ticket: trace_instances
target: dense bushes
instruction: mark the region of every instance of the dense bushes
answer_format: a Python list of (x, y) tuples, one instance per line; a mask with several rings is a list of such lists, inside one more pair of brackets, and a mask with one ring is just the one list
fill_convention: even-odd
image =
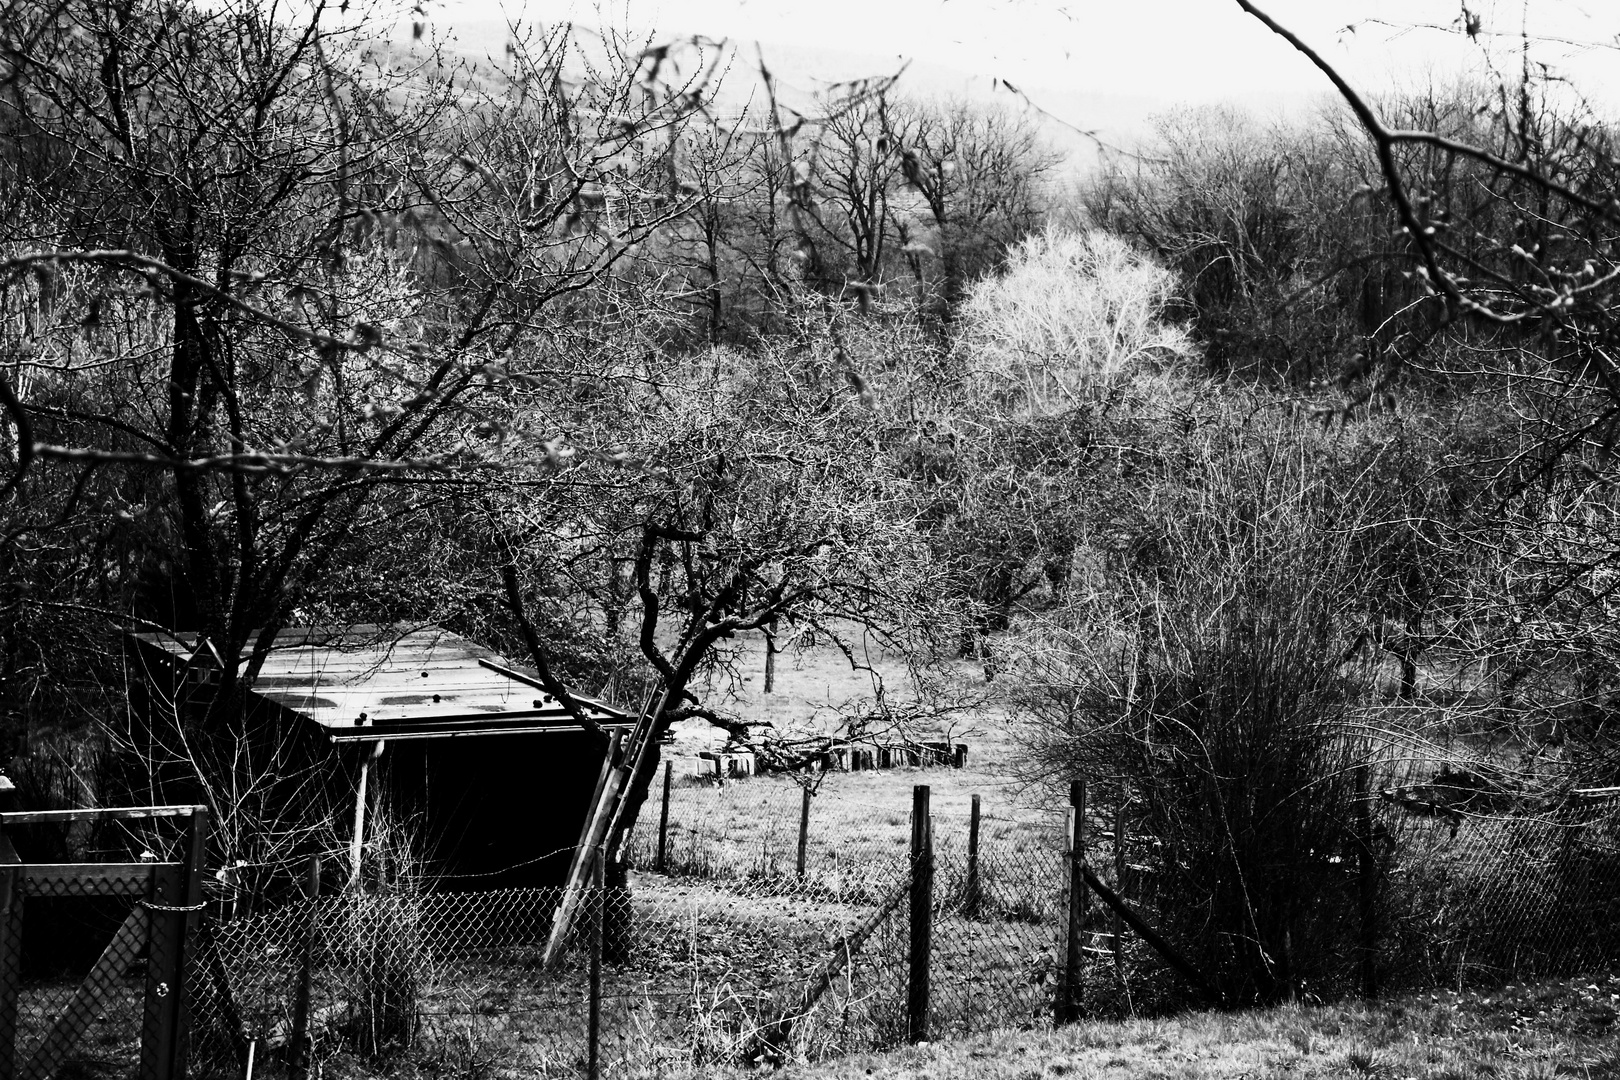
[(1137, 829), (1155, 839), (1161, 923), (1230, 1000), (1275, 1000), (1343, 977), (1358, 928), (1346, 871), (1354, 866), (1354, 768), (1367, 758), (1368, 743), (1356, 722), (1354, 687), (1338, 671), (1345, 612), (1355, 606), (1357, 583), (1348, 540), (1354, 526), (1312, 469), (1271, 446), (1217, 430), (1185, 487), (1163, 490), (1156, 543), (1119, 572), (1113, 594), (1090, 591), (1028, 632), (1029, 658), (1017, 676), (1037, 758), (1053, 773), (1084, 776), (1107, 804), (1134, 800)]

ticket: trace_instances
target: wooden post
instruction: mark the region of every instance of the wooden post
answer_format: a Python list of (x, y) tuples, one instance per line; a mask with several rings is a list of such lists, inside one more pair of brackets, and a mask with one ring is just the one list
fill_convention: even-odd
[(185, 983), (188, 948), (194, 937), (201, 906), (201, 869), (208, 837), (208, 815), (204, 806), (191, 809), (186, 862), (155, 869), (147, 902), (148, 958), (141, 1052), (140, 1075), (151, 1080), (184, 1080), (186, 1065), (186, 1000)]
[(966, 865), (966, 892), (964, 905), (966, 917), (971, 919), (979, 916), (981, 902), (981, 885), (979, 859), (980, 826), (981, 814), (981, 796), (974, 793), (971, 797), (971, 805)]
[(148, 959), (139, 1075), (150, 1080), (173, 1080), (175, 1022), (173, 1007), (173, 986), (180, 968), (183, 921), (176, 910), (182, 902), (184, 887), (182, 874), (176, 865), (155, 868), (148, 900), (147, 932)]
[(379, 759), (384, 749), (385, 740), (379, 739), (362, 760), (355, 803), (353, 833), (351, 840), (350, 862), (351, 866), (350, 887), (358, 884), (361, 873), (365, 823), (368, 798), (369, 774), (373, 763)]
[(907, 1035), (908, 1042), (915, 1043), (927, 1040), (930, 1005), (930, 964), (932, 941), (933, 850), (930, 811), (930, 789), (928, 785), (915, 785), (914, 790), (911, 849), (913, 871), (910, 908), (910, 933)]
[(602, 988), (601, 983), (605, 928), (605, 850), (597, 850), (591, 869), (591, 900), (594, 906), (590, 947), (588, 998), (588, 1019), (587, 1080), (599, 1080), (600, 1072), (599, 1056)]
[(764, 625), (765, 658), (763, 692), (767, 695), (774, 692), (775, 660), (776, 653), (775, 640), (776, 620), (773, 618)]
[(309, 1037), (309, 1017), (311, 1005), (312, 970), (315, 940), (318, 927), (318, 903), (320, 891), (321, 861), (319, 855), (312, 855), (308, 863), (304, 891), (310, 906), (303, 936), (299, 975), (295, 990), (288, 1064), (290, 1080), (305, 1080), (308, 1074), (310, 1042)]
[(191, 960), (202, 919), (203, 897), (203, 884), (211, 822), (209, 809), (200, 805), (193, 809), (188, 831), (188, 843), (182, 904), (186, 909), (182, 917), (182, 935), (179, 966), (173, 986), (175, 1032), (171, 1075), (177, 1080), (184, 1080), (187, 1071), (190, 1028), (189, 999), (187, 976), (193, 964)]
[[(1127, 847), (1127, 799), (1122, 795), (1116, 809), (1114, 824), (1114, 854), (1116, 886), (1120, 894), (1127, 897), (1131, 896), (1127, 883), (1128, 868)], [(1112, 913), (1113, 925), (1113, 940), (1112, 949), (1117, 978), (1124, 981), (1123, 948), (1124, 922), (1116, 910)]]
[(799, 825), (796, 867), (798, 878), (802, 881), (805, 875), (806, 869), (807, 843), (812, 793), (808, 784), (802, 788), (801, 812)]
[(1378, 870), (1371, 819), (1369, 766), (1362, 764), (1355, 769), (1355, 820), (1358, 854), (1358, 903), (1361, 934), (1359, 965), (1363, 994), (1368, 998), (1377, 998), (1379, 990), (1376, 964), (1377, 954), (1377, 937), (1376, 912)]
[(671, 797), (672, 775), (672, 761), (665, 760), (661, 808), (659, 824), (656, 868), (659, 873), (667, 872), (667, 843), (669, 812)]
[(1071, 781), (1068, 838), (1069, 891), (1068, 916), (1065, 928), (1064, 969), (1055, 1002), (1055, 1021), (1060, 1024), (1073, 1022), (1079, 1018), (1083, 1005), (1083, 942), (1087, 900), (1086, 887), (1083, 874), (1085, 846), (1085, 783), (1082, 778)]

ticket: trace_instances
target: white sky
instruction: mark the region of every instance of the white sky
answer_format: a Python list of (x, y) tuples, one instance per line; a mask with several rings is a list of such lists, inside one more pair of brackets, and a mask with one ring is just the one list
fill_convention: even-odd
[[(466, 44), (497, 42), (504, 16), (544, 22), (562, 21), (762, 41), (769, 59), (771, 46), (865, 54), (882, 61), (901, 56), (975, 75), (1000, 77), (1026, 88), (1147, 97), (1168, 102), (1283, 96), (1325, 91), (1328, 85), (1304, 60), (1229, 0), (711, 0), (428, 0), (429, 19), (437, 30), (455, 29)], [(1372, 91), (1385, 89), (1395, 77), (1409, 83), (1430, 74), (1446, 75), (1478, 60), (1481, 46), (1439, 28), (1459, 25), (1463, 0), (1263, 0), (1262, 7)], [(1620, 95), (1620, 3), (1611, 0), (1466, 0), (1483, 25), (1480, 41), (1513, 66), (1521, 29), (1558, 40), (1538, 40), (1534, 55), (1570, 77), (1589, 95), (1612, 104)]]

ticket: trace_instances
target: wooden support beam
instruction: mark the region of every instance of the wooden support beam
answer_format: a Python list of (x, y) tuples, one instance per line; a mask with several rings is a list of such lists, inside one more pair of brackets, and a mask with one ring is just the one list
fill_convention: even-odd
[(378, 739), (372, 749), (362, 760), (358, 778), (350, 852), (350, 876), (349, 883), (351, 887), (358, 884), (361, 872), (368, 798), (369, 779), (372, 766), (382, 755), (387, 740)]
[(1224, 1006), (1224, 998), (1212, 983), (1098, 878), (1088, 865), (1081, 863), (1080, 867), (1084, 881), (1114, 912), (1174, 969), (1202, 992), (1212, 1004)]
[(136, 807), (5, 812), (0, 814), (0, 827), (22, 824), (83, 821), (122, 820), (164, 817), (189, 817), (198, 807), (194, 805)]
[(616, 809), (619, 796), (630, 776), (629, 770), (621, 764), (623, 738), (621, 732), (613, 732), (598, 779), (584, 828), (574, 854), (561, 901), (553, 916), (553, 923), (542, 961), (542, 968), (551, 969), (560, 961), (565, 942), (589, 884), (593, 860), (601, 849)]

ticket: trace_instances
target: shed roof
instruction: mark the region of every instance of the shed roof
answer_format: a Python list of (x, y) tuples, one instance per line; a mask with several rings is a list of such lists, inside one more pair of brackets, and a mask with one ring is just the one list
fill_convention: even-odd
[[(364, 624), (337, 628), (306, 627), (281, 630), (249, 692), (322, 726), (335, 742), (373, 741), (379, 738), (436, 738), (507, 733), (580, 731), (579, 723), (541, 687), (537, 678), (519, 669), (494, 652), (436, 626), (415, 627)], [(132, 638), (173, 658), (182, 666), (205, 668), (216, 661), (210, 648), (193, 632), (132, 633)], [(624, 713), (592, 699), (580, 698), (595, 720), (606, 726), (632, 723)]]

